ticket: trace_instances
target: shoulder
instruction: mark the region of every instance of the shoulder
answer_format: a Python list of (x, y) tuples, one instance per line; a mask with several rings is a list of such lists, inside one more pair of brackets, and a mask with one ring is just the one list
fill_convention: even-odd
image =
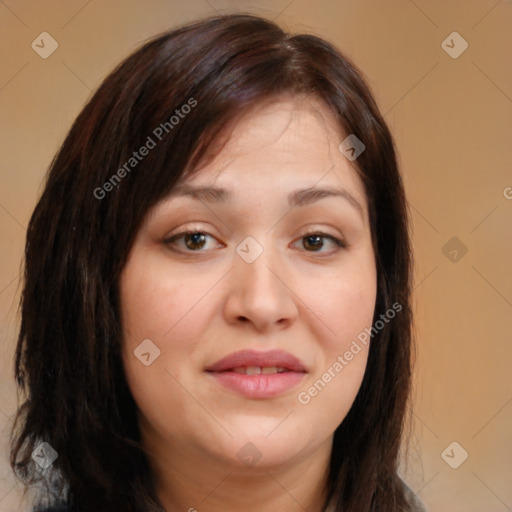
[(31, 511), (33, 512), (72, 512), (71, 509), (66, 506), (68, 505), (63, 504), (62, 505), (49, 507), (45, 508), (36, 508)]
[[(408, 502), (411, 506), (411, 512), (428, 512), (424, 504), (423, 503), (414, 492), (402, 479), (399, 480), (403, 487), (405, 496)], [(336, 512), (335, 505), (331, 504), (326, 510), (325, 512)]]
[(416, 494), (406, 483), (402, 481), (403, 486), (405, 495), (409, 503), (412, 507), (413, 512), (427, 512), (426, 507)]

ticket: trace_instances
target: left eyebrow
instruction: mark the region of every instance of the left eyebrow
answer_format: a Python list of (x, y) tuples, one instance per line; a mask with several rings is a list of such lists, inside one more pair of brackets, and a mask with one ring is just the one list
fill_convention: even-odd
[(331, 187), (327, 187), (325, 188), (315, 188), (299, 189), (294, 191), (289, 194), (288, 199), (290, 206), (305, 206), (325, 198), (332, 197), (339, 197), (345, 199), (353, 208), (355, 208), (364, 220), (364, 212), (363, 208), (353, 195), (349, 193), (346, 189), (342, 189)]
[[(305, 206), (329, 197), (339, 197), (345, 199), (361, 216), (364, 220), (364, 211), (361, 205), (350, 192), (345, 189), (331, 187), (317, 188), (298, 189), (293, 191), (288, 195), (288, 203), (290, 207), (300, 207)], [(169, 197), (190, 197), (194, 199), (211, 203), (214, 202), (230, 202), (233, 198), (233, 193), (225, 188), (201, 186), (195, 186), (188, 184), (183, 184), (176, 187)]]

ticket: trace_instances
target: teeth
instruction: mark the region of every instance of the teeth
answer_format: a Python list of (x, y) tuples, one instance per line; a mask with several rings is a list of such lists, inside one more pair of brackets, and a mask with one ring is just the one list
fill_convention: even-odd
[(249, 367), (237, 367), (230, 370), (236, 373), (250, 375), (270, 374), (281, 373), (288, 371), (284, 368), (280, 367), (261, 367), (251, 366)]
[(246, 370), (246, 374), (249, 375), (257, 375), (262, 373), (262, 369), (259, 367), (251, 366), (253, 367), (247, 367)]

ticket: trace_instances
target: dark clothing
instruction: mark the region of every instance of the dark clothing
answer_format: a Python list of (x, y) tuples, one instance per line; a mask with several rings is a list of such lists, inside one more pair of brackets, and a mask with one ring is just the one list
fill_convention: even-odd
[[(408, 499), (411, 505), (413, 506), (412, 510), (415, 512), (428, 512), (424, 505), (410, 488), (404, 483), (405, 492)], [(34, 512), (73, 512), (65, 505), (61, 505), (61, 506), (42, 509), (32, 511)], [(333, 508), (328, 508), (327, 512), (329, 512)]]

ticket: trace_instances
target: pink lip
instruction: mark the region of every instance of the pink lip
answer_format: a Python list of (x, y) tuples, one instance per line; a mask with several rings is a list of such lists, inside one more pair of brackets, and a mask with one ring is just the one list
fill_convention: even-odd
[(263, 352), (252, 350), (242, 350), (233, 353), (206, 368), (206, 371), (215, 372), (220, 372), (232, 369), (240, 366), (277, 367), (282, 367), (295, 372), (306, 372), (305, 366), (298, 358), (287, 352), (280, 350), (274, 350)]
[[(297, 385), (307, 373), (304, 364), (294, 356), (284, 351), (276, 350), (261, 352), (250, 350), (242, 350), (234, 353), (220, 360), (205, 369), (219, 384), (248, 398), (272, 398)], [(290, 370), (282, 373), (253, 375), (246, 375), (229, 371), (239, 366), (280, 367)]]
[(209, 374), (223, 386), (248, 398), (257, 399), (261, 399), (274, 397), (295, 386), (303, 379), (306, 374), (302, 372), (289, 371), (281, 373), (261, 375), (245, 375), (229, 371), (223, 372), (213, 372)]

